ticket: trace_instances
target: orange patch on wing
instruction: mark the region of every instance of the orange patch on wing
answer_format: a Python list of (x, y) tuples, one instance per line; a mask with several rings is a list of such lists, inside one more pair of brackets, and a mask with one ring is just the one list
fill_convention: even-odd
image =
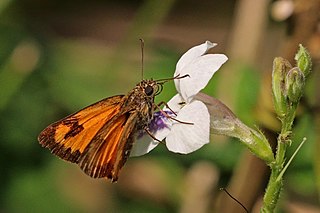
[(119, 153), (123, 151), (119, 146), (122, 137), (124, 137), (123, 133), (124, 131), (124, 126), (127, 120), (127, 115), (123, 114), (115, 119), (110, 124), (106, 124), (96, 135), (92, 140), (90, 144), (85, 151), (83, 157), (80, 161), (79, 164), (81, 168), (84, 172), (90, 176), (95, 178), (108, 176), (112, 179), (116, 179), (112, 176), (114, 169), (118, 169), (115, 163)]
[(79, 160), (81, 155), (88, 146), (99, 130), (109, 121), (120, 111), (120, 103), (123, 96), (115, 96), (103, 100), (98, 102), (83, 109), (57, 122), (52, 124), (42, 131), (39, 136), (39, 140), (41, 145), (50, 149), (52, 153), (53, 153), (66, 160), (77, 163)]

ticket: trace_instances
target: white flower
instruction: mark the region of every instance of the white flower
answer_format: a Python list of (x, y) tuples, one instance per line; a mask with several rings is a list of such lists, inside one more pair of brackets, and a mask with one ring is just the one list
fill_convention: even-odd
[[(186, 154), (192, 152), (200, 148), (205, 144), (209, 143), (210, 129), (210, 116), (207, 107), (200, 101), (192, 99), (197, 93), (205, 87), (215, 72), (227, 61), (227, 57), (223, 54), (205, 54), (210, 49), (217, 45), (206, 40), (206, 42), (190, 49), (180, 58), (176, 66), (174, 76), (182, 76), (187, 74), (190, 76), (180, 79), (175, 79), (175, 85), (178, 93), (167, 103), (170, 108), (169, 110), (166, 106), (163, 110), (167, 115), (176, 119), (176, 120), (164, 116), (163, 112), (155, 112), (153, 120), (151, 123), (149, 128), (155, 138), (161, 141), (165, 138), (165, 143), (169, 151)], [(157, 146), (159, 142), (152, 139), (148, 134), (145, 134), (136, 141), (131, 152), (131, 156), (139, 156), (147, 153)]]

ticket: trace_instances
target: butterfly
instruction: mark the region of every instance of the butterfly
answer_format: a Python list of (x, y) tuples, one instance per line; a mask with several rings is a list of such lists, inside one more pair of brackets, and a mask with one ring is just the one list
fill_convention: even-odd
[(148, 126), (153, 118), (154, 110), (160, 107), (154, 103), (154, 99), (162, 90), (163, 84), (169, 80), (176, 79), (180, 79), (187, 76), (178, 76), (170, 79), (154, 80), (143, 80), (139, 83), (126, 95), (118, 95), (106, 98), (60, 120), (50, 125), (43, 130), (38, 137), (39, 143), (44, 147), (49, 149), (54, 154), (67, 161), (78, 164), (81, 169), (89, 176), (95, 178), (101, 178), (106, 177), (113, 182), (117, 181), (120, 170), (126, 162), (129, 156), (134, 143), (139, 132), (145, 131), (152, 137), (152, 133), (148, 130)]

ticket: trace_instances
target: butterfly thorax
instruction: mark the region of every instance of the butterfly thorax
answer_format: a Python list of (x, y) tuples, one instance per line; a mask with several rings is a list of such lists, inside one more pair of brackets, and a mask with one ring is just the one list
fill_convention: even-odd
[(142, 129), (147, 126), (153, 117), (154, 107), (154, 98), (157, 93), (159, 89), (159, 86), (156, 81), (152, 80), (143, 80), (135, 86), (135, 88), (128, 93), (129, 94), (124, 97), (126, 100), (123, 104), (123, 109), (127, 109), (128, 111), (137, 112), (138, 114), (139, 119), (138, 120), (140, 121), (137, 127), (138, 129)]

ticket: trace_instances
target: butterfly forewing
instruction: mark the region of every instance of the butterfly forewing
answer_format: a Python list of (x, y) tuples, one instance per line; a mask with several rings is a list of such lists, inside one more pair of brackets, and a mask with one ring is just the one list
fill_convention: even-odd
[(107, 98), (85, 108), (59, 121), (52, 124), (45, 129), (41, 132), (38, 138), (39, 141), (42, 146), (50, 149), (53, 154), (55, 154), (63, 159), (73, 162), (78, 163), (81, 156), (99, 130), (120, 111), (120, 103), (124, 96), (115, 96), (113, 97)]

